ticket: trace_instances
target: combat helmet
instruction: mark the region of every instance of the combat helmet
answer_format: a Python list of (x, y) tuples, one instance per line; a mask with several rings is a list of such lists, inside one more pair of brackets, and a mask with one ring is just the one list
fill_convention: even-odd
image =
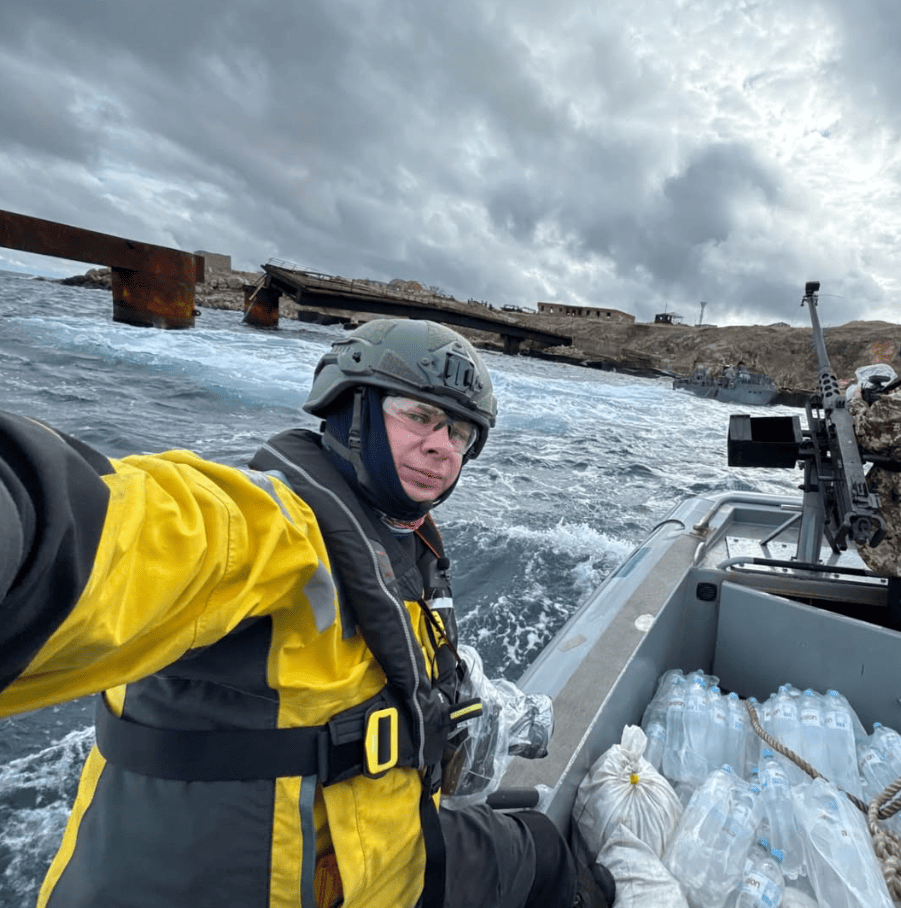
[(488, 371), (472, 344), (455, 331), (434, 321), (402, 319), (377, 319), (362, 325), (345, 338), (334, 342), (331, 350), (322, 357), (315, 370), (311, 390), (302, 409), (316, 416), (325, 416), (337, 400), (346, 392), (362, 386), (373, 387), (392, 394), (412, 396), (440, 407), (452, 415), (475, 423), (478, 428), (478, 438), (466, 458), (478, 456), (496, 419), (497, 405)]

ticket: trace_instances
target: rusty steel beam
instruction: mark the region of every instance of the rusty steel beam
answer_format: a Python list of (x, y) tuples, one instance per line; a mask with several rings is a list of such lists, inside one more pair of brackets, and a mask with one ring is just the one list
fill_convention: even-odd
[(190, 253), (127, 239), (28, 216), (0, 210), (0, 247), (111, 267), (112, 273), (114, 321), (165, 328), (185, 328), (193, 326), (195, 314), (195, 283), (204, 281), (204, 258)]

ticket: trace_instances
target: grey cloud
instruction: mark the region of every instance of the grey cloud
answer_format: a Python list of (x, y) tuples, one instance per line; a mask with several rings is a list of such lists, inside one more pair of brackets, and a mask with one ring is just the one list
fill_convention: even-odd
[(488, 191), (486, 205), (489, 215), (497, 228), (508, 233), (516, 239), (527, 242), (534, 240), (534, 233), (539, 221), (549, 213), (540, 196), (540, 190), (525, 183), (509, 183), (493, 187)]
[(899, 36), (901, 32), (901, 5), (891, 0), (871, 0), (851, 4), (836, 0), (824, 0), (824, 4), (839, 22), (840, 56), (833, 66), (833, 77), (854, 93), (858, 106), (870, 111), (876, 110), (893, 122), (895, 129), (901, 128), (901, 113), (897, 101), (898, 86), (901, 81), (901, 56), (899, 52)]
[(0, 135), (0, 149), (12, 154), (35, 154), (42, 158), (56, 158), (74, 162), (85, 162), (90, 160), (94, 146), (88, 133), (79, 117), (73, 110), (76, 95), (66, 80), (54, 76), (44, 77), (37, 68), (24, 71), (0, 55), (0, 83), (3, 87), (0, 97), (0, 121), (3, 125)]
[[(5, 34), (30, 44), (37, 53), (44, 49), (72, 63), (78, 63), (90, 72), (130, 57), (135, 57), (157, 72), (169, 78), (182, 76), (191, 67), (193, 55), (207, 46), (212, 46), (231, 16), (221, 6), (211, 2), (184, 3), (179, 0), (156, 0), (152, 3), (137, 3), (124, 0), (92, 0), (90, 5), (74, 0), (6, 0), (0, 13), (0, 22)], [(96, 57), (97, 67), (92, 66), (92, 57)]]
[(682, 172), (666, 181), (657, 195), (640, 211), (636, 212), (632, 223), (621, 224), (619, 232), (610, 242), (609, 251), (621, 272), (627, 273), (640, 268), (670, 294), (678, 285), (702, 286), (710, 277), (697, 273), (705, 246), (726, 243), (735, 230), (741, 207), (758, 195), (771, 207), (778, 207), (780, 195), (777, 179), (749, 148), (731, 143), (700, 147)]
[[(752, 204), (779, 237), (790, 177), (756, 140), (718, 142), (715, 110), (693, 136), (673, 137), (670, 105), (690, 106), (653, 55), (642, 54), (630, 38), (658, 8), (638, 1), (625, 19), (617, 4), (599, 7), (586, 17), (579, 3), (422, 3), (411, 0), (312, 0), (79, 3), (68, 0), (8, 0), (0, 9), (0, 78), (22, 90), (0, 97), (0, 205), (152, 242), (229, 252), (241, 267), (254, 268), (271, 255), (346, 276), (417, 279), (462, 297), (529, 305), (548, 294), (626, 309), (647, 320), (667, 302), (684, 310), (709, 297), (722, 313), (735, 306), (774, 315), (797, 291), (770, 274), (794, 275), (828, 263), (829, 256), (796, 236), (753, 249), (742, 216)], [(845, 51), (865, 75), (865, 43), (894, 14), (878, 0), (869, 0), (845, 22)], [(751, 98), (737, 83), (714, 86), (717, 97), (750, 112)], [(861, 267), (857, 290), (876, 300), (881, 288)], [(879, 39), (888, 72), (897, 60), (886, 38)], [(37, 181), (32, 192), (19, 189), (22, 180)]]

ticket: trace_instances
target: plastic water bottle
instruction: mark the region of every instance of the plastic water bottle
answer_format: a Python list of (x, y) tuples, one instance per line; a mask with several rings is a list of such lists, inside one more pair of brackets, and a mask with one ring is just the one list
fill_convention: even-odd
[(670, 688), (675, 682), (675, 678), (684, 679), (683, 673), (681, 669), (672, 669), (663, 673), (658, 680), (657, 687), (649, 705), (649, 708), (657, 703), (661, 703), (665, 704)]
[(739, 774), (744, 776), (747, 769), (750, 731), (750, 721), (747, 710), (737, 694), (733, 691), (727, 697), (728, 734), (724, 761), (736, 769)]
[(853, 739), (858, 740), (866, 736), (866, 731), (856, 712), (848, 700), (838, 691), (833, 692), (831, 690), (827, 692), (830, 696), (834, 696), (843, 704), (850, 714), (852, 726)]
[[(799, 712), (799, 693), (789, 685), (783, 683), (775, 696), (775, 703), (772, 732), (774, 738), (787, 748), (800, 755), (802, 746)], [(782, 765), (791, 782), (796, 785), (808, 778), (807, 774), (786, 757), (778, 753), (776, 758)]]
[(664, 863), (684, 887), (689, 903), (693, 906), (722, 906), (731, 890), (736, 886), (762, 816), (759, 790), (737, 777), (731, 767), (725, 766), (712, 772), (691, 797), (664, 853)]
[(715, 685), (708, 690), (708, 710), (709, 722), (706, 752), (708, 770), (719, 767), (726, 763), (736, 767), (729, 752), (729, 712), (727, 699), (723, 696), (719, 687)]
[(800, 726), (800, 739), (797, 753), (808, 763), (821, 774), (825, 775), (824, 766), (828, 767), (828, 761), (825, 754), (822, 715), (819, 694), (808, 688), (802, 693), (798, 707), (798, 715)]
[(705, 899), (704, 904), (721, 904), (740, 876), (744, 861), (752, 844), (762, 817), (762, 806), (757, 785), (739, 784), (733, 789), (730, 810), (715, 842), (709, 882), (706, 888), (709, 899)]
[(696, 669), (687, 675), (686, 678), (690, 683), (695, 680), (701, 681), (706, 688), (719, 685), (719, 678), (716, 676), (707, 674), (701, 669)]
[(682, 760), (686, 745), (684, 717), (685, 707), (685, 698), (688, 686), (685, 678), (680, 674), (674, 674), (669, 679), (666, 697), (666, 745), (662, 761), (663, 774), (670, 780), (677, 780), (682, 778)]
[(683, 754), (682, 773), (677, 779), (691, 784), (696, 787), (702, 783), (707, 776), (709, 771), (706, 756), (710, 719), (708, 703), (708, 691), (703, 676), (695, 675), (691, 679), (685, 699), (684, 716), (685, 738), (685, 750)]
[(792, 747), (792, 739), (796, 743), (798, 720), (798, 702), (788, 685), (782, 684), (773, 698), (773, 715), (771, 731), (774, 737), (778, 738), (782, 744), (788, 747)]
[(783, 856), (779, 849), (771, 849), (767, 840), (761, 837), (753, 846), (745, 862), (743, 873), (733, 899), (726, 902), (727, 908), (777, 908), (781, 905), (784, 883), (781, 867)]
[(821, 778), (791, 789), (791, 794), (799, 827), (804, 828), (807, 834), (805, 841), (808, 876), (819, 904), (825, 908), (892, 908), (892, 902), (874, 852), (865, 818), (833, 784)]
[(782, 766), (776, 759), (772, 750), (767, 749), (762, 752), (758, 773), (764, 817), (769, 828), (769, 840), (772, 846), (782, 851), (784, 856), (782, 872), (788, 878), (795, 879), (804, 872), (802, 837), (796, 823), (793, 803), (791, 797), (789, 779)]
[(666, 701), (664, 697), (655, 695), (646, 709), (642, 721), (641, 726), (646, 735), (647, 741), (644, 754), (645, 759), (659, 772), (661, 770), (663, 755), (666, 744)]
[(894, 778), (901, 776), (901, 734), (894, 730), (877, 722), (873, 725), (874, 730), (870, 740), (880, 750), (887, 765), (894, 774)]
[(739, 781), (731, 767), (726, 765), (711, 772), (701, 786), (695, 790), (685, 807), (676, 828), (671, 836), (663, 855), (663, 861), (687, 890), (701, 890), (706, 880), (714, 841), (725, 821), (731, 802), (733, 789)]
[(764, 729), (771, 734), (775, 734), (773, 721), (777, 706), (777, 694), (773, 694), (756, 708), (759, 722)]
[(669, 698), (673, 688), (682, 686), (685, 680), (682, 670), (677, 668), (663, 673), (658, 680), (657, 688), (642, 717), (641, 726), (648, 740), (644, 756), (658, 771), (662, 771), (663, 754), (667, 741), (667, 710)]
[[(858, 743), (858, 759), (857, 763), (861, 781), (861, 797), (868, 805), (898, 778), (886, 761), (881, 750), (873, 743), (872, 738), (865, 738)], [(881, 822), (894, 833), (901, 835), (901, 812)]]
[(862, 797), (868, 804), (889, 785), (893, 782), (895, 778), (881, 750), (871, 739), (867, 738), (858, 743), (858, 768), (862, 782)]
[(824, 753), (828, 767), (822, 770), (827, 777), (843, 790), (860, 798), (862, 794), (852, 716), (850, 704), (836, 690), (829, 690), (823, 700)]

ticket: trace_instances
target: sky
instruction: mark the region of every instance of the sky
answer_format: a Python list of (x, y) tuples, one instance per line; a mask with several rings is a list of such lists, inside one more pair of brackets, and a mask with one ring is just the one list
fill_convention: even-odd
[[(619, 309), (644, 322), (665, 311), (705, 325), (810, 324), (800, 302), (806, 280), (820, 280), (820, 322), (832, 326), (855, 320), (901, 321), (901, 285), (897, 249), (901, 235), (901, 40), (899, 0), (453, 0), (142, 0), (2, 0), (0, 18), (0, 208), (148, 243), (228, 254), (235, 269), (255, 271), (274, 257), (310, 270), (352, 278), (414, 280), (455, 297), (533, 309), (539, 301)], [(89, 266), (0, 248), (0, 269), (55, 276), (83, 273)]]

